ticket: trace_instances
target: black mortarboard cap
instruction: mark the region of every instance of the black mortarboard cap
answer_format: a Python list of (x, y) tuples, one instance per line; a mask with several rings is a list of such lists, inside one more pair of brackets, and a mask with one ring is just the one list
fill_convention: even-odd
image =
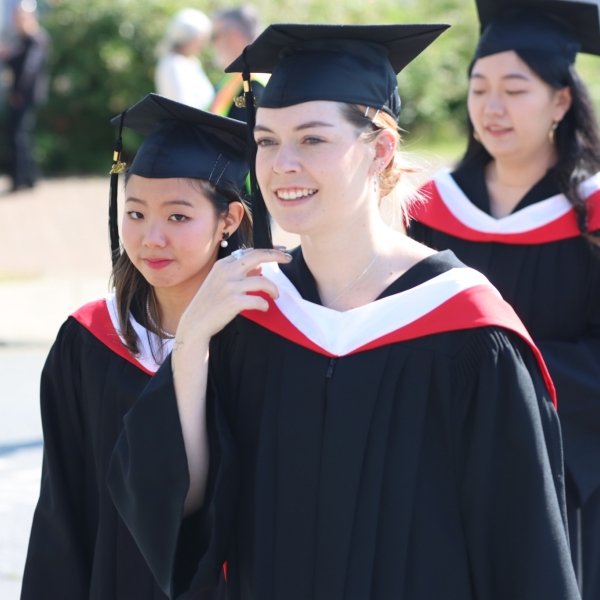
[(577, 52), (582, 52), (600, 55), (600, 18), (597, 0), (586, 2), (567, 0), (477, 0), (477, 4), (482, 34), (475, 53), (475, 59), (510, 50), (533, 50), (561, 56), (571, 64), (575, 62)]
[(361, 104), (385, 111), (397, 119), (401, 110), (396, 75), (450, 26), (441, 24), (347, 25), (275, 24), (267, 28), (226, 71), (231, 72), (242, 72), (247, 64), (252, 72), (273, 73), (259, 101), (260, 107), (279, 108), (315, 100), (325, 100)]
[[(203, 111), (158, 95), (151, 93), (125, 112), (124, 127), (146, 136), (128, 172), (147, 178), (174, 178), (179, 177), (205, 179), (216, 185), (225, 180), (240, 188), (244, 185), (248, 172), (246, 156), (247, 130), (245, 123)], [(120, 116), (110, 121), (114, 125), (120, 125)]]
[[(411, 25), (330, 25), (300, 24), (272, 24), (227, 68), (225, 72), (243, 72), (248, 127), (251, 132), (254, 127), (254, 104), (250, 84), (250, 72), (272, 73), (257, 106), (268, 108), (282, 108), (306, 102), (322, 100), (365, 105), (383, 111), (398, 119), (401, 106), (396, 75), (450, 26), (441, 24)], [(271, 238), (268, 214), (258, 187), (251, 157), (250, 162), (250, 178), (253, 214), (255, 247), (271, 247)], [(250, 154), (254, 150), (250, 139)]]
[(215, 185), (226, 184), (242, 190), (248, 175), (247, 149), (248, 135), (245, 123), (203, 111), (158, 95), (151, 93), (121, 115), (112, 119), (111, 124), (119, 126), (119, 137), (116, 147), (111, 182), (111, 198), (109, 212), (109, 225), (111, 237), (111, 248), (114, 265), (119, 255), (119, 245), (117, 221), (117, 174), (124, 171), (124, 165), (120, 164), (121, 132), (123, 126), (146, 136), (138, 151), (128, 172), (142, 177), (153, 178), (195, 178), (207, 180)]

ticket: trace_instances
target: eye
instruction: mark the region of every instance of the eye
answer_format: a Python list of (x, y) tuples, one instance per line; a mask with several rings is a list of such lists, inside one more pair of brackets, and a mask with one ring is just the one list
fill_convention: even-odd
[(129, 211), (125, 214), (129, 215), (129, 217), (135, 220), (143, 219), (143, 214), (137, 211)]
[(184, 215), (180, 214), (174, 214), (169, 217), (169, 220), (177, 222), (182, 222), (188, 220), (188, 217)]
[(304, 143), (308, 144), (309, 145), (316, 145), (320, 143), (324, 142), (324, 140), (320, 138), (312, 136), (311, 136), (304, 139)]
[(275, 141), (269, 138), (260, 138), (256, 140), (256, 143), (258, 147), (265, 147), (275, 145)]
[(524, 94), (527, 92), (524, 90), (506, 90), (506, 94), (510, 96)]
[(481, 95), (485, 93), (485, 90), (475, 89), (471, 89), (470, 91), (472, 95)]

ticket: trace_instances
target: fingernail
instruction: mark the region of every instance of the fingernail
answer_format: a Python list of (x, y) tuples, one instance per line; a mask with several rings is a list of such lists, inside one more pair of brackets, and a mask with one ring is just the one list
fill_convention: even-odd
[(293, 256), (289, 253), (285, 252), (284, 254), (285, 256), (288, 260), (292, 260), (293, 258)]
[(284, 245), (275, 245), (274, 248), (278, 250), (284, 251), (288, 248)]

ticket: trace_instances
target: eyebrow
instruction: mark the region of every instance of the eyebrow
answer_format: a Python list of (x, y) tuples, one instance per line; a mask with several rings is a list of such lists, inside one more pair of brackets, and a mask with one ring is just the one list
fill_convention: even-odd
[[(160, 206), (180, 205), (187, 206), (194, 209), (194, 205), (188, 201), (175, 199), (176, 200), (171, 200), (163, 202)], [(141, 204), (147, 207), (147, 202), (141, 199), (134, 197), (128, 197), (125, 202), (133, 202)]]
[[(530, 81), (530, 78), (524, 75), (517, 73), (511, 73), (500, 78), (503, 80), (516, 79), (524, 81)], [(474, 73), (471, 75), (471, 79), (487, 79), (484, 75), (478, 73)]]
[[(320, 127), (334, 127), (333, 124), (321, 121), (311, 121), (299, 125), (294, 128), (294, 131), (299, 131), (307, 129), (315, 128)], [(256, 124), (254, 131), (262, 131), (266, 132), (273, 133), (273, 131), (264, 125)]]

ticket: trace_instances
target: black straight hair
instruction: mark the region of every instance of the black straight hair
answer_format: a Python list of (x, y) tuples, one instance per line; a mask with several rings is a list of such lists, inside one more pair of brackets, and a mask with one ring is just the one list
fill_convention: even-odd
[[(559, 191), (571, 202), (576, 213), (581, 234), (596, 246), (600, 246), (600, 232), (588, 232), (587, 206), (579, 191), (579, 184), (600, 170), (600, 131), (591, 99), (585, 85), (570, 62), (560, 56), (533, 50), (515, 50), (518, 56), (544, 81), (556, 90), (570, 87), (573, 103), (555, 130), (555, 142), (559, 159), (553, 169)], [(474, 138), (474, 129), (469, 117), (468, 122), (469, 143), (466, 151), (460, 162), (459, 167), (475, 161), (487, 162), (493, 159), (481, 143)], [(475, 61), (469, 66), (469, 77), (473, 68)]]

